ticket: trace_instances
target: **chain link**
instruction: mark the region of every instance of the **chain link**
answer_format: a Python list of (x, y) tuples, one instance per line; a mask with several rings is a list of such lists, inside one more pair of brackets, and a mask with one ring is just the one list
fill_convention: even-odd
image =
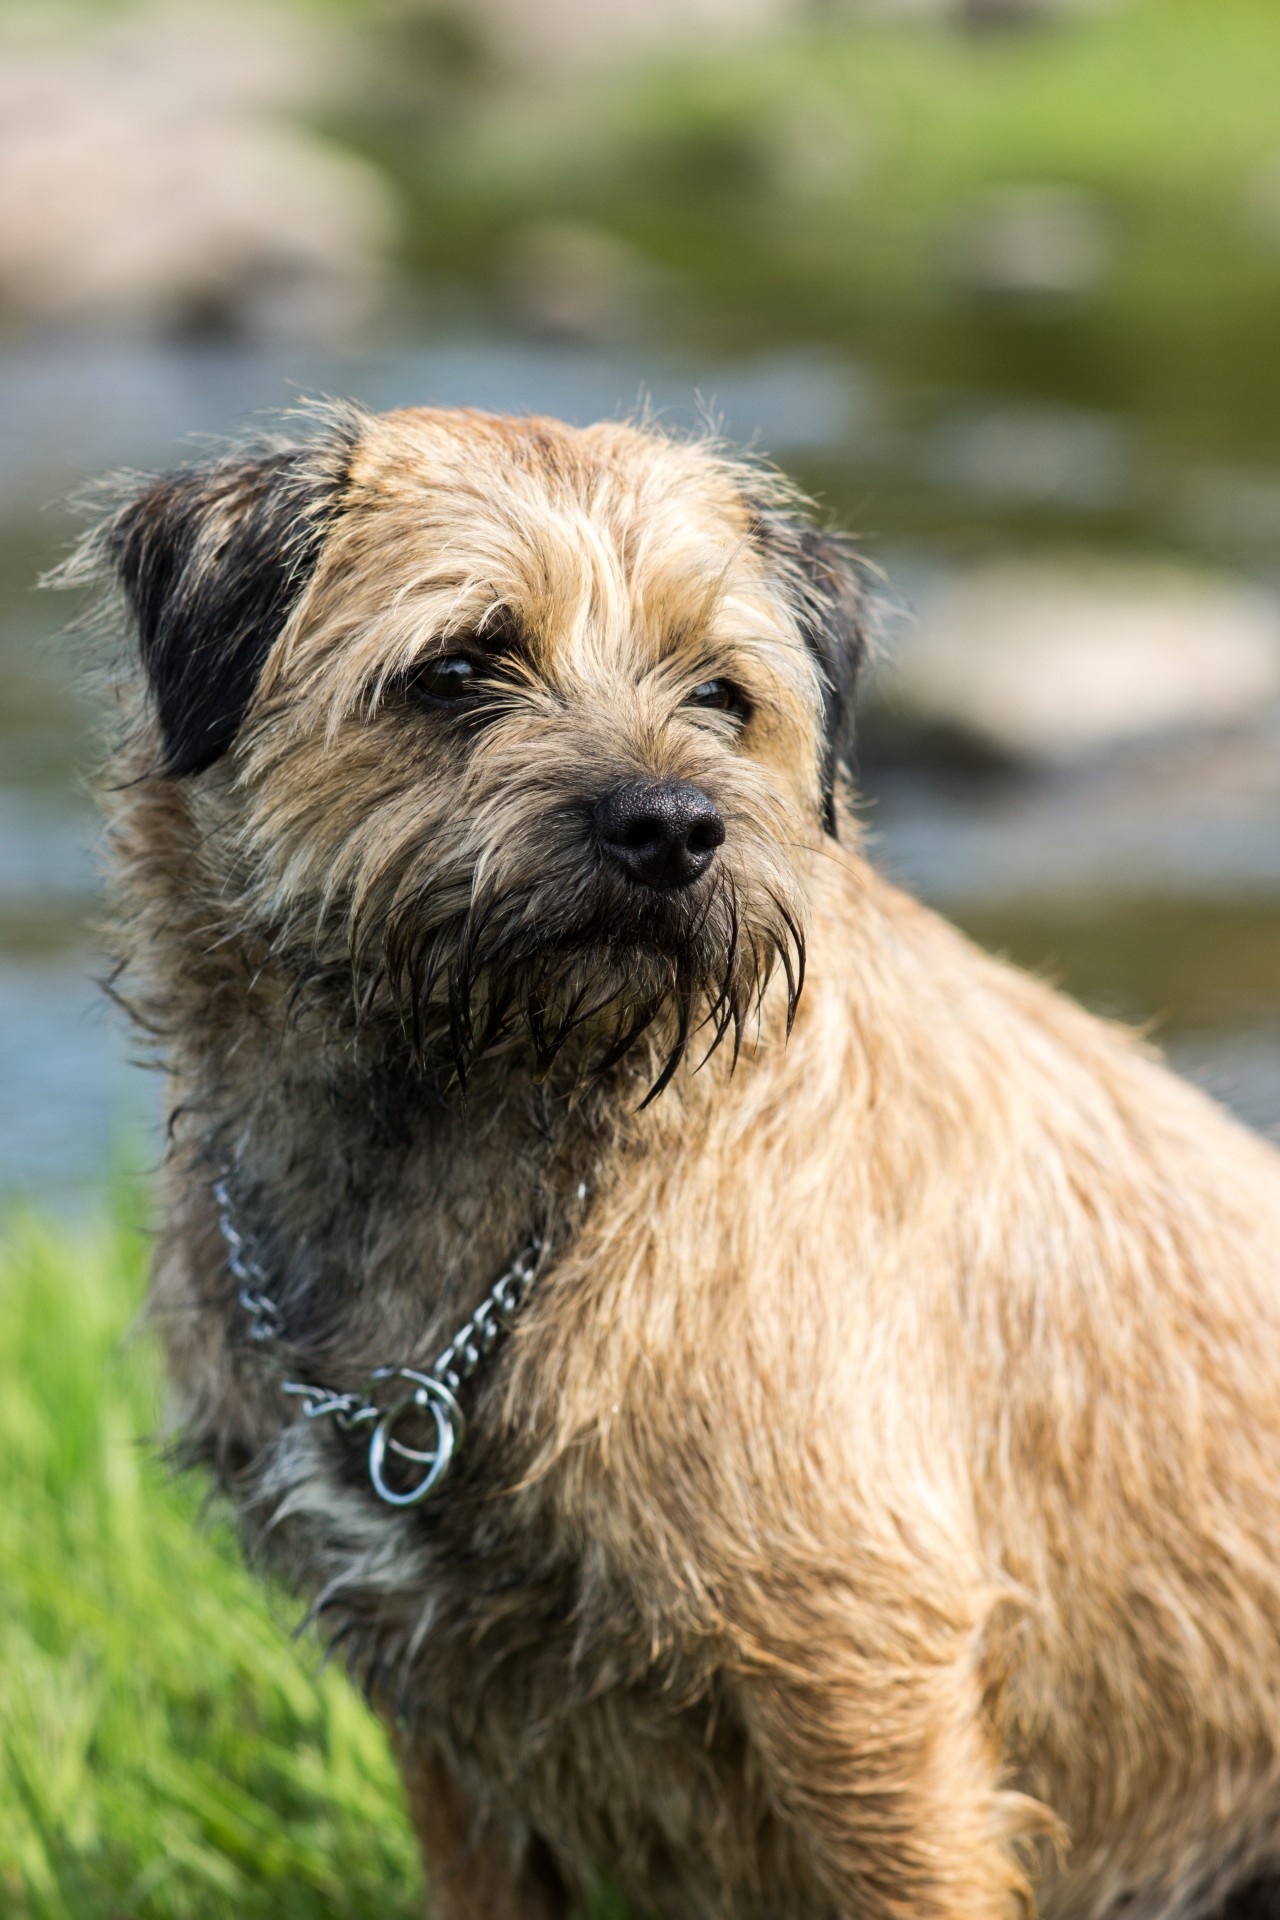
[(259, 1344), (279, 1336), (279, 1309), (266, 1291), (266, 1279), (259, 1264), (251, 1256), (241, 1235), (235, 1226), (226, 1178), (220, 1178), (214, 1185), (213, 1191), (219, 1210), (219, 1226), (228, 1250), (228, 1269), (240, 1284), (239, 1303), (250, 1316), (249, 1339)]
[[(536, 1280), (546, 1243), (536, 1231), (425, 1374), (407, 1366), (380, 1366), (368, 1377), (364, 1394), (293, 1380), (282, 1381), (282, 1393), (299, 1400), (306, 1420), (332, 1419), (339, 1430), (349, 1432), (372, 1426), (366, 1467), (377, 1497), (394, 1507), (418, 1504), (439, 1487), (462, 1440), (465, 1424), (456, 1396), (515, 1321)], [(213, 1184), (220, 1229), (228, 1250), (228, 1269), (239, 1284), (239, 1302), (248, 1317), (248, 1340), (261, 1347), (283, 1339), (280, 1310), (269, 1292), (266, 1274), (236, 1226), (226, 1175)], [(433, 1443), (417, 1448), (396, 1437), (396, 1426), (409, 1414), (434, 1425)], [(404, 1486), (387, 1480), (386, 1458), (389, 1453), (419, 1473)], [(375, 1397), (375, 1389), (393, 1381), (401, 1390), (388, 1406)]]
[(543, 1247), (542, 1237), (535, 1233), (510, 1266), (500, 1277), (467, 1321), (438, 1357), (430, 1371), (454, 1393), (469, 1379), (505, 1333), (510, 1330), (535, 1281)]

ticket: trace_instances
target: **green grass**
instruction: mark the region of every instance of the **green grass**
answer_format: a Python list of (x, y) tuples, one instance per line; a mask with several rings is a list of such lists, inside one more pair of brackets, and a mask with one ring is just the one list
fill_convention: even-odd
[(289, 1642), (294, 1605), (249, 1579), (222, 1521), (201, 1517), (202, 1486), (169, 1477), (152, 1447), (160, 1402), (159, 1369), (151, 1344), (132, 1329), (142, 1290), (143, 1237), (119, 1216), (76, 1232), (13, 1221), (0, 1244), (0, 1908), (10, 1920), (276, 1920), (422, 1915), (417, 1860), (384, 1735), (339, 1672), (321, 1672), (315, 1646)]

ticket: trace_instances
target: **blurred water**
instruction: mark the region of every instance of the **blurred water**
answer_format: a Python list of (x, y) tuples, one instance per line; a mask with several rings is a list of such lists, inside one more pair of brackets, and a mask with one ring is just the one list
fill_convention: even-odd
[[(1135, 432), (1122, 418), (1026, 407), (948, 390), (892, 391), (872, 368), (801, 350), (728, 363), (551, 347), (494, 337), (353, 358), (68, 339), (0, 355), (0, 1018), (0, 1187), (64, 1193), (101, 1175), (114, 1141), (149, 1124), (155, 1095), (126, 1063), (126, 1042), (92, 985), (93, 815), (81, 784), (94, 756), (75, 647), (56, 638), (66, 607), (31, 591), (36, 576), (59, 556), (75, 528), (65, 500), (85, 480), (113, 466), (169, 463), (193, 452), (192, 436), (242, 430), (267, 412), (324, 392), (355, 397), (374, 407), (432, 402), (550, 413), (579, 422), (649, 406), (678, 425), (712, 416), (733, 439), (762, 447), (813, 484), (848, 522), (882, 529), (871, 548), (907, 590), (945, 562), (959, 532), (1009, 533), (1028, 514), (1070, 537), (1082, 517), (1119, 526), (1150, 482)], [(1135, 1019), (1164, 1015), (1177, 1059), (1259, 1126), (1280, 1124), (1280, 738), (1264, 715), (1252, 734), (1154, 756), (1131, 756), (1070, 777), (985, 781), (868, 766), (866, 816), (880, 858), (901, 878), (1025, 962), (1053, 965), (1069, 951), (1068, 983)], [(1132, 906), (1147, 897), (1188, 907), (1175, 931), (1155, 912), (1147, 942)], [(1168, 545), (1175, 545), (1192, 475), (1183, 489), (1169, 488)]]

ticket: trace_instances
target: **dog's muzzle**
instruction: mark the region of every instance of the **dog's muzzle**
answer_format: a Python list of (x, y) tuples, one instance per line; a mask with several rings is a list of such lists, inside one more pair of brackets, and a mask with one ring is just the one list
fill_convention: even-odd
[(634, 882), (661, 891), (680, 889), (699, 879), (711, 865), (725, 837), (724, 819), (711, 799), (698, 786), (679, 780), (649, 779), (623, 783), (603, 796), (593, 808), (593, 822), (597, 844), (604, 857)]

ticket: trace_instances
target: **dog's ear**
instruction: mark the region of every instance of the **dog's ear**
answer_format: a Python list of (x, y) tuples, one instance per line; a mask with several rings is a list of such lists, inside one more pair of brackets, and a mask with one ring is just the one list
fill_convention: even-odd
[(874, 576), (839, 535), (814, 528), (788, 515), (768, 511), (759, 517), (757, 536), (769, 557), (780, 568), (791, 595), (799, 629), (818, 666), (823, 698), (824, 756), (821, 770), (824, 825), (830, 834), (836, 833), (835, 791), (840, 767), (852, 773), (855, 765), (855, 693), (872, 641), (875, 624)]
[(339, 433), (307, 445), (279, 445), (240, 452), (134, 485), (131, 496), (89, 536), (64, 578), (106, 577), (123, 593), (159, 725), (165, 774), (180, 776), (204, 771), (230, 747), (273, 644), (314, 568), (345, 479), (350, 451)]

